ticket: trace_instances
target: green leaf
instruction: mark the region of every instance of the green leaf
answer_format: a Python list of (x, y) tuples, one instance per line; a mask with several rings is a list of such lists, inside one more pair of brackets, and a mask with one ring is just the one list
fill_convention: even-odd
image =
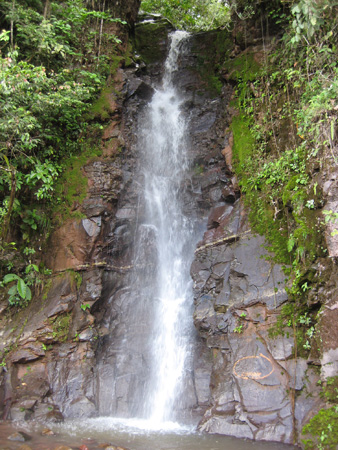
[(291, 12), (292, 10), (292, 14), (300, 13), (301, 12), (300, 9), (299, 5), (297, 3), (293, 8), (292, 6)]
[(288, 252), (291, 252), (293, 250), (295, 243), (295, 241), (293, 235), (290, 235), (290, 237), (287, 242), (287, 246)]
[(24, 281), (20, 278), (18, 281), (17, 286), (18, 292), (22, 299), (25, 299), (26, 297), (27, 290), (27, 286)]
[(26, 287), (26, 294), (25, 299), (28, 301), (30, 301), (32, 297), (31, 289), (27, 286)]
[(15, 274), (9, 274), (5, 275), (3, 279), (3, 283), (5, 283), (6, 284), (15, 280), (19, 280), (20, 278)]
[(12, 286), (9, 290), (8, 293), (9, 296), (15, 296), (17, 293), (17, 285)]

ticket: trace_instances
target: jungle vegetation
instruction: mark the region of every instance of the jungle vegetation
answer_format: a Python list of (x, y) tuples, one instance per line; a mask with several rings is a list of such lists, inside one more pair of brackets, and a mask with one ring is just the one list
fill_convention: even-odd
[[(88, 116), (84, 115), (96, 98), (111, 71), (115, 55), (121, 42), (113, 31), (116, 26), (125, 27), (125, 22), (115, 17), (102, 1), (40, 1), (12, 0), (0, 2), (0, 211), (0, 243), (1, 269), (4, 284), (12, 283), (9, 293), (9, 304), (21, 304), (31, 299), (30, 287), (38, 281), (44, 269), (37, 264), (32, 264), (37, 248), (33, 243), (39, 237), (47, 238), (50, 227), (53, 208), (65, 199), (56, 190), (57, 181), (72, 157), (85, 149), (84, 142), (89, 130)], [(108, 26), (110, 33), (104, 32)]]

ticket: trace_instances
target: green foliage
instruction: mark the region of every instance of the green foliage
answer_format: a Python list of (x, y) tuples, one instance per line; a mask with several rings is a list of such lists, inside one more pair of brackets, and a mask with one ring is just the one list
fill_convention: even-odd
[(333, 450), (337, 448), (338, 442), (338, 414), (337, 407), (335, 406), (328, 409), (321, 409), (310, 421), (303, 429), (302, 432), (304, 435), (309, 434), (313, 437), (309, 439), (302, 439), (305, 449), (306, 450)]
[[(330, 211), (322, 211), (324, 200), (316, 178), (319, 170), (325, 166), (338, 163), (335, 151), (337, 144), (338, 101), (337, 66), (337, 37), (336, 20), (338, 5), (331, 1), (300, 0), (292, 2), (289, 13), (286, 8), (280, 16), (280, 8), (270, 12), (276, 22), (279, 14), (281, 24), (285, 27), (281, 41), (274, 46), (273, 53), (263, 55), (263, 67), (255, 67), (250, 60), (250, 49), (241, 55), (226, 62), (227, 77), (236, 82), (236, 104), (240, 114), (233, 119), (232, 128), (234, 138), (233, 165), (239, 179), (245, 204), (250, 208), (249, 217), (253, 230), (266, 236), (276, 261), (285, 264), (285, 272), (288, 277), (287, 287), (290, 303), (284, 307), (271, 334), (275, 336), (292, 331), (295, 337), (297, 353), (306, 355), (316, 341), (320, 341), (320, 336), (316, 326), (318, 305), (314, 306), (309, 296), (318, 291), (322, 281), (321, 275), (315, 271), (317, 261), (325, 255), (326, 250), (323, 242), (322, 213), (326, 222), (336, 222), (335, 214)], [(249, 2), (245, 0), (238, 2), (239, 11), (244, 11)]]
[(15, 274), (11, 273), (4, 276), (2, 283), (5, 285), (9, 283), (15, 282), (8, 291), (8, 301), (10, 305), (20, 304), (22, 301), (25, 302), (30, 301), (32, 297), (31, 290), (22, 278)]
[(323, 387), (323, 396), (328, 403), (334, 404), (338, 404), (338, 376), (334, 376), (336, 377), (328, 377), (324, 386)]
[[(16, 179), (16, 192), (27, 188), (32, 191), (38, 200), (49, 199), (53, 191), (53, 185), (61, 170), (59, 160), (61, 156), (73, 150), (75, 141), (83, 130), (83, 125), (79, 120), (87, 108), (87, 103), (93, 96), (97, 90), (99, 84), (91, 85), (82, 82), (70, 81), (71, 77), (68, 72), (47, 75), (43, 66), (36, 67), (23, 61), (18, 62), (12, 58), (1, 58), (0, 65), (0, 82), (2, 86), (0, 93), (0, 107), (2, 111), (0, 122), (0, 139), (3, 143), (2, 154), (8, 158), (15, 169)], [(0, 186), (5, 193), (10, 183), (8, 172), (4, 172), (0, 179)], [(64, 140), (65, 132), (68, 138)]]
[[(87, 189), (87, 181), (81, 170), (87, 159), (100, 154), (97, 150), (86, 150), (83, 144), (88, 128), (88, 121), (99, 120), (96, 116), (86, 114), (101, 88), (106, 77), (115, 71), (122, 58), (117, 53), (117, 45), (121, 42), (112, 32), (112, 23), (118, 21), (120, 28), (126, 23), (113, 17), (109, 10), (97, 2), (91, 2), (92, 10), (87, 9), (88, 2), (81, 0), (60, 2), (54, 1), (43, 4), (39, 1), (16, 0), (0, 2), (0, 25), (3, 29), (0, 34), (0, 224), (2, 232), (0, 237), (2, 268), (12, 273), (17, 263), (29, 260), (26, 274), (16, 274), (27, 286), (36, 286), (42, 283), (45, 271), (36, 272), (29, 257), (38, 260), (37, 247), (41, 245), (41, 239), (48, 234), (51, 223), (51, 208), (57, 211), (64, 198), (67, 204), (66, 211), (70, 212), (74, 204), (85, 197)], [(11, 287), (10, 302), (23, 304), (28, 299), (30, 290), (18, 281)], [(15, 235), (21, 255), (8, 262), (6, 241)], [(103, 54), (109, 45), (109, 54)], [(80, 150), (84, 151), (77, 159)], [(71, 172), (72, 165), (76, 170)]]
[[(326, 19), (335, 17), (337, 9), (337, 3), (333, 0), (300, 0), (293, 5), (291, 9), (292, 16), (292, 28), (294, 32), (294, 36), (292, 36), (291, 41), (293, 44), (298, 43), (304, 38), (307, 44), (311, 41), (321, 37), (321, 34), (326, 31), (326, 25), (330, 22)], [(328, 29), (329, 32), (332, 36), (332, 30)]]
[(72, 318), (71, 314), (62, 314), (64, 315), (60, 315), (50, 318), (49, 321), (53, 329), (51, 337), (55, 340), (53, 341), (61, 342), (65, 342), (67, 339), (69, 332)]
[(228, 25), (230, 20), (230, 11), (228, 6), (217, 0), (164, 0), (142, 0), (141, 7), (143, 11), (151, 13), (160, 13), (174, 24), (176, 28), (192, 31), (209, 30)]

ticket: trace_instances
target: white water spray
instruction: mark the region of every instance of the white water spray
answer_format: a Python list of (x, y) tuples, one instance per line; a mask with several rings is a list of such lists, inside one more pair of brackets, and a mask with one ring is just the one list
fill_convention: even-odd
[(163, 88), (156, 91), (150, 104), (148, 114), (141, 130), (142, 166), (145, 182), (146, 222), (155, 231), (157, 258), (156, 289), (153, 300), (155, 309), (154, 328), (151, 332), (152, 348), (152, 362), (151, 373), (144, 406), (144, 416), (153, 423), (160, 423), (175, 419), (175, 410), (180, 409), (180, 398), (182, 397), (184, 380), (188, 370), (187, 364), (191, 335), (192, 323), (190, 310), (191, 304), (191, 285), (189, 271), (191, 259), (186, 252), (192, 237), (192, 224), (184, 215), (181, 196), (183, 178), (188, 166), (186, 151), (186, 121), (181, 111), (183, 100), (173, 85), (173, 78), (178, 67), (178, 60), (188, 36), (186, 32), (178, 31), (172, 35), (170, 52), (166, 61), (163, 82)]

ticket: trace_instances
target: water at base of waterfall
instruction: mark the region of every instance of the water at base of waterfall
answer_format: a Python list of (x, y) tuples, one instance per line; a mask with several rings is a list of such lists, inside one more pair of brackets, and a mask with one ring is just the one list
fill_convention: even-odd
[[(88, 450), (100, 450), (109, 446), (132, 450), (296, 450), (295, 446), (269, 442), (256, 442), (217, 435), (204, 435), (185, 429), (160, 431), (152, 430), (138, 426), (138, 421), (116, 419), (105, 417), (99, 418), (66, 421), (61, 424), (44, 424), (31, 422), (17, 423), (0, 422), (0, 448), (17, 448), (22, 443), (12, 443), (6, 438), (16, 431), (22, 431), (28, 434), (30, 438), (26, 445), (35, 450), (44, 450), (61, 446), (65, 446), (73, 448), (88, 448)], [(54, 431), (55, 435), (45, 435), (41, 432), (47, 428)]]

